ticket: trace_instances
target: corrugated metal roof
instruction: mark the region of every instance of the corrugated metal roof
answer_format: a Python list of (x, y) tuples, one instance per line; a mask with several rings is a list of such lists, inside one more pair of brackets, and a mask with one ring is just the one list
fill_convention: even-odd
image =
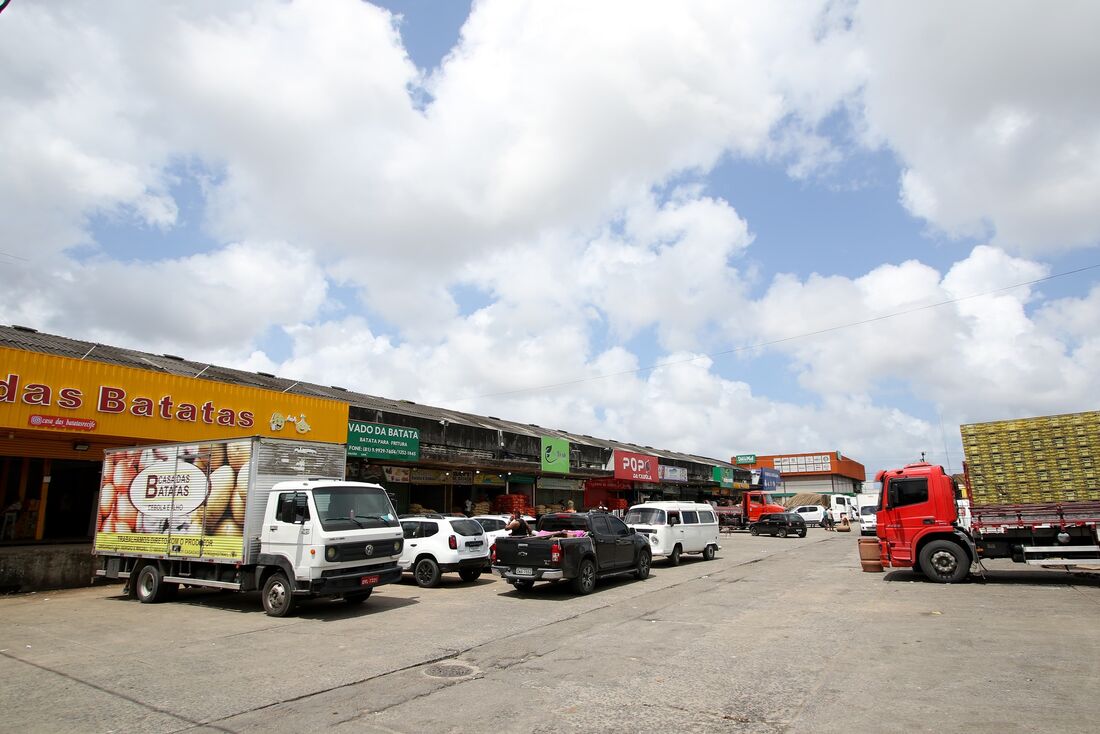
[(156, 371), (179, 376), (197, 378), (237, 385), (325, 398), (370, 410), (381, 410), (434, 420), (444, 419), (453, 423), (535, 437), (544, 435), (564, 438), (576, 444), (623, 450), (691, 463), (729, 467), (734, 465), (721, 460), (573, 433), (566, 431), (419, 404), (411, 401), (379, 397), (331, 386), (324, 386), (263, 373), (245, 371), (191, 360), (173, 355), (159, 355), (44, 333), (26, 327), (0, 325), (0, 346), (78, 359), (87, 359), (125, 367)]

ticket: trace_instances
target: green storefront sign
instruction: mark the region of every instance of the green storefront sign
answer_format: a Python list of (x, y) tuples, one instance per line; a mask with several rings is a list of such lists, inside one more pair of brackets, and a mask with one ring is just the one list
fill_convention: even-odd
[(570, 470), (569, 440), (544, 436), (541, 439), (541, 471), (546, 472), (568, 474)]
[(419, 429), (351, 420), (348, 422), (347, 445), (348, 457), (373, 458), (401, 461), (417, 461), (419, 457)]
[(741, 455), (736, 455), (734, 464), (742, 465), (746, 464), (750, 465), (756, 463), (757, 457), (755, 454), (743, 454)]
[(713, 467), (712, 474), (712, 480), (724, 488), (732, 488), (734, 483), (733, 480), (733, 469), (718, 467)]

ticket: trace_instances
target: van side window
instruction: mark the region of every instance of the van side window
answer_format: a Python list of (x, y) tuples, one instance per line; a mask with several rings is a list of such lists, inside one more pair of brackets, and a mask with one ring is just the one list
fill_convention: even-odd
[(674, 520), (678, 523), (680, 522), (679, 511), (668, 511), (668, 517), (669, 525), (672, 525)]
[(895, 499), (894, 506), (898, 507), (926, 502), (928, 498), (927, 478), (909, 478), (892, 480), (889, 484), (891, 495)]
[(699, 511), (699, 517), (700, 523), (709, 524), (713, 524), (716, 520), (714, 513), (709, 511)]
[(683, 511), (682, 515), (684, 524), (698, 524), (698, 513), (695, 511)]

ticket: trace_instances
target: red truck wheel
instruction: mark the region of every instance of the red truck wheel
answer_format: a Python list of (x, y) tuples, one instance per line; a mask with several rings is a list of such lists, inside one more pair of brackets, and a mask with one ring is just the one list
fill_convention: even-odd
[(969, 573), (970, 562), (969, 557), (965, 550), (956, 543), (946, 540), (934, 540), (927, 544), (921, 551), (919, 561), (920, 568), (924, 575), (931, 580), (943, 583), (952, 583), (960, 581), (967, 577)]

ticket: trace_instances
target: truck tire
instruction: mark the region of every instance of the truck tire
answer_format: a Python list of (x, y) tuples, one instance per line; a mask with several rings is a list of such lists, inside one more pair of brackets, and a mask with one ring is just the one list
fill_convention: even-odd
[(673, 566), (677, 566), (680, 565), (682, 549), (678, 543), (668, 557), (668, 565)]
[(642, 549), (639, 553), (639, 555), (634, 574), (636, 579), (643, 580), (649, 577), (651, 564), (651, 552), (647, 549)]
[(946, 540), (935, 540), (928, 543), (921, 551), (919, 559), (920, 569), (928, 579), (941, 583), (953, 583), (963, 580), (969, 575), (970, 561), (969, 557), (965, 550), (956, 543)]
[(704, 548), (702, 556), (704, 561), (710, 561), (714, 559), (716, 554), (715, 546), (711, 545), (708, 545)]
[(532, 589), (534, 585), (534, 581), (528, 580), (517, 580), (512, 583), (517, 591), (524, 592), (528, 591)]
[(142, 567), (138, 573), (135, 583), (135, 596), (142, 603), (158, 603), (165, 597), (163, 577), (157, 565), (150, 563)]
[(440, 580), (441, 572), (438, 565), (433, 558), (426, 557), (417, 561), (414, 566), (414, 578), (418, 586), (422, 588), (431, 588), (437, 586)]
[(346, 603), (352, 606), (361, 604), (367, 600), (371, 595), (373, 589), (367, 588), (369, 589), (354, 592), (350, 592), (343, 594), (343, 598)]
[(293, 590), (287, 577), (282, 571), (277, 571), (268, 577), (264, 585), (261, 596), (263, 607), (268, 616), (277, 617), (284, 617), (290, 614), (294, 606)]
[(592, 559), (587, 558), (582, 560), (579, 566), (577, 575), (572, 581), (573, 590), (578, 594), (582, 595), (586, 595), (590, 593), (594, 590), (596, 582), (596, 565)]
[(468, 582), (476, 581), (482, 574), (482, 570), (477, 568), (473, 569), (459, 569), (459, 575), (462, 580)]

